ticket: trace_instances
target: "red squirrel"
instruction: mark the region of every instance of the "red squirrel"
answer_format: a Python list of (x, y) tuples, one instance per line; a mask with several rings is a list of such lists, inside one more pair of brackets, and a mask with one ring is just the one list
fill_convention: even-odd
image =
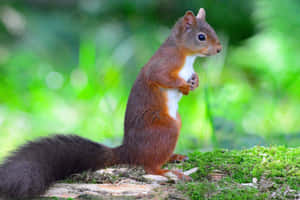
[[(87, 170), (95, 170), (118, 164), (127, 164), (135, 166), (142, 166), (148, 174), (164, 175), (171, 170), (162, 169), (163, 165), (169, 161), (182, 161), (186, 159), (184, 155), (173, 154), (181, 128), (181, 121), (178, 111), (178, 103), (182, 95), (188, 95), (190, 91), (196, 89), (199, 81), (198, 76), (194, 71), (193, 66), (194, 61), (197, 56), (202, 57), (214, 55), (220, 52), (222, 48), (214, 29), (205, 21), (205, 10), (201, 8), (196, 17), (191, 11), (187, 11), (183, 17), (179, 19), (173, 28), (170, 35), (140, 72), (133, 86), (128, 100), (125, 118), (125, 132), (123, 142), (119, 147), (110, 148), (92, 141), (76, 136), (57, 135), (53, 137), (44, 138), (25, 144), (5, 160), (0, 166), (0, 196), (6, 198), (28, 198), (43, 194), (52, 183), (62, 179), (74, 173), (78, 173)], [(170, 171), (181, 179), (190, 180), (189, 177), (178, 171)]]

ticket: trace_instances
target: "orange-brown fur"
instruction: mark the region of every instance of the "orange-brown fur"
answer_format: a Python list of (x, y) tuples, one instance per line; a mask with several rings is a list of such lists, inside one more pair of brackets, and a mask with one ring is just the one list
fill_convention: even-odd
[[(184, 160), (186, 157), (179, 155), (172, 155), (175, 148), (180, 131), (181, 125), (181, 120), (178, 113), (176, 120), (169, 116), (168, 112), (166, 94), (166, 89), (171, 88), (177, 89), (186, 95), (190, 92), (191, 85), (177, 75), (183, 66), (186, 56), (194, 54), (200, 54), (209, 55), (208, 47), (204, 47), (199, 49), (192, 49), (182, 45), (178, 37), (183, 33), (185, 18), (183, 18), (175, 26), (170, 36), (161, 46), (147, 64), (143, 67), (134, 84), (131, 91), (127, 106), (125, 120), (125, 134), (123, 144), (117, 148), (118, 154), (123, 156), (121, 162), (136, 165), (142, 165), (148, 173), (157, 174), (163, 174), (169, 171), (161, 169), (162, 165), (169, 161), (180, 160)], [(217, 46), (216, 48), (220, 48), (220, 44), (214, 32), (209, 25), (205, 25), (206, 30), (202, 30), (207, 33), (210, 45)], [(189, 178), (178, 172), (173, 172), (180, 178)], [(185, 14), (190, 16), (190, 13)]]

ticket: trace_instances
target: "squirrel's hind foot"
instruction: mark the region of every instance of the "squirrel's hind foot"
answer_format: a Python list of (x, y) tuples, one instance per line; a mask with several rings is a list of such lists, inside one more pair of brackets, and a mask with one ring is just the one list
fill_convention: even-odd
[(148, 174), (159, 175), (167, 177), (169, 177), (168, 174), (169, 173), (171, 173), (177, 176), (178, 179), (184, 181), (192, 181), (192, 178), (179, 171), (173, 170), (161, 169), (157, 169), (145, 168), (145, 170)]

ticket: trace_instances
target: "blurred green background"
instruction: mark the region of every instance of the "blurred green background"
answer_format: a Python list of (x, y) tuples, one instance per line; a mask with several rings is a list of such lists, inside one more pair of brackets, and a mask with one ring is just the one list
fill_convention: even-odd
[(0, 157), (4, 156), (10, 151), (29, 140), (56, 133), (74, 133), (113, 146), (119, 145), (122, 141), (124, 116), (127, 99), (132, 85), (141, 67), (145, 64), (168, 35), (173, 24), (189, 9), (196, 13), (201, 6), (206, 9), (208, 22), (213, 26), (221, 39), (224, 49), (221, 54), (210, 58), (196, 59), (195, 68), (200, 77), (200, 87), (187, 97), (182, 98), (179, 109), (183, 125), (176, 151), (184, 153), (195, 149), (208, 150), (218, 147), (223, 148), (246, 148), (256, 145), (284, 144), (291, 147), (300, 145), (300, 37), (300, 0), (251, 0), (247, 1), (231, 0), (192, 0), (188, 1), (150, 0), (28, 0), (19, 1), (2, 0), (0, 6)]

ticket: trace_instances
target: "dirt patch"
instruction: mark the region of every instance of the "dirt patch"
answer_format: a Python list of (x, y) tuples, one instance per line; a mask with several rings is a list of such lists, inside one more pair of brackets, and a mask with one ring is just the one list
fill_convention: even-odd
[(85, 172), (81, 174), (74, 174), (67, 179), (56, 184), (51, 187), (44, 196), (48, 198), (53, 197), (57, 199), (91, 199), (95, 200), (102, 199), (171, 199), (180, 199), (184, 200), (188, 198), (183, 195), (182, 192), (177, 190), (174, 183), (179, 181), (172, 176), (168, 178), (161, 176), (151, 175), (147, 175), (143, 169), (139, 167), (135, 168), (130, 168), (126, 166), (116, 166), (116, 167), (99, 170), (95, 172)]

